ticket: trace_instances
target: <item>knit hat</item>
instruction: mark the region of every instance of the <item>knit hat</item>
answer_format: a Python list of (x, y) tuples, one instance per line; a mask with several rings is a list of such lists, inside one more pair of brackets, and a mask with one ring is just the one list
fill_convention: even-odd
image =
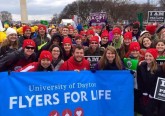
[(52, 63), (52, 58), (53, 60), (52, 55), (49, 51), (45, 50), (43, 50), (40, 55), (39, 57), (39, 61), (41, 61), (43, 59), (49, 59)]
[(156, 26), (154, 25), (147, 25), (146, 28), (147, 32), (148, 30), (150, 34), (153, 35), (154, 35), (156, 30)]
[(109, 35), (108, 31), (104, 31), (101, 35), (101, 38), (106, 37), (110, 38), (109, 37)]
[(10, 27), (6, 30), (6, 35), (9, 36), (11, 34), (17, 34), (16, 30)]
[(80, 34), (81, 35), (86, 35), (86, 32), (85, 31), (81, 31)]
[(26, 25), (27, 26), (23, 26), (23, 32), (24, 34), (26, 30), (29, 29), (31, 30), (31, 27)]
[(90, 43), (93, 41), (97, 41), (95, 42), (99, 43), (99, 39), (98, 36), (94, 36), (90, 38)]
[(23, 47), (22, 45), (23, 49), (27, 46), (29, 45), (35, 47), (36, 46), (34, 41), (31, 39), (25, 39), (23, 42)]
[(116, 27), (112, 30), (113, 34), (117, 33), (117, 34), (121, 35), (121, 29), (117, 27)]
[(63, 45), (67, 43), (71, 44), (72, 46), (72, 40), (68, 37), (67, 37), (63, 39)]
[(145, 53), (147, 53), (147, 52), (151, 54), (152, 54), (152, 55), (154, 58), (155, 60), (158, 56), (158, 51), (154, 48), (150, 48), (148, 49), (147, 49)]
[(126, 32), (124, 35), (124, 39), (130, 39), (132, 42), (132, 33), (130, 32)]
[(75, 40), (80, 39), (82, 39), (82, 35), (78, 34), (76, 35), (75, 36)]
[(140, 46), (138, 42), (131, 42), (129, 48), (129, 50), (130, 52), (134, 50), (140, 51)]
[(93, 35), (94, 36), (95, 35), (94, 31), (90, 29), (91, 30), (87, 30), (86, 34), (89, 35)]
[(38, 29), (39, 31), (42, 27), (45, 31), (46, 33), (46, 30), (47, 32), (46, 27), (45, 25), (38, 25)]

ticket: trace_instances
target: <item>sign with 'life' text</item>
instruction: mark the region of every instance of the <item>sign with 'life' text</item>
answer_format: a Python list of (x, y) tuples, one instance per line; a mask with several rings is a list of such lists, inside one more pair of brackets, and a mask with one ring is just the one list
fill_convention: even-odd
[(165, 11), (148, 11), (148, 22), (157, 22), (161, 23), (165, 22)]
[(87, 71), (76, 72), (72, 71), (60, 71), (56, 72), (27, 72), (23, 73), (17, 72), (12, 72), (9, 74), (6, 72), (1, 72), (0, 75), (0, 108), (0, 116), (9, 116), (13, 115), (18, 116), (36, 116), (34, 115), (41, 116), (122, 116), (120, 115), (127, 116), (133, 116), (133, 78), (129, 71), (98, 71), (94, 73)]

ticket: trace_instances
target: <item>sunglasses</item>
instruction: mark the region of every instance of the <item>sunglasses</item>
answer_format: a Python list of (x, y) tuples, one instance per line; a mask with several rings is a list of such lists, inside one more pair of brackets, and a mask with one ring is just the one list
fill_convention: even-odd
[(28, 47), (28, 46), (24, 48), (29, 49), (35, 50), (34, 49), (36, 48), (32, 47)]
[(93, 44), (97, 44), (99, 43), (93, 42), (90, 43)]

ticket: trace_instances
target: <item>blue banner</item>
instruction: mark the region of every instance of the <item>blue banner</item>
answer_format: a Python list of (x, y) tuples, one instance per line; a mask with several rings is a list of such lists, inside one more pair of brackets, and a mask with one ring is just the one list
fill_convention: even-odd
[(133, 116), (133, 78), (129, 71), (98, 71), (94, 73), (87, 71), (76, 72), (74, 71), (58, 71), (56, 72), (25, 72), (27, 73), (12, 72), (9, 74), (5, 72), (0, 72), (0, 116), (8, 116), (12, 115), (21, 116)]

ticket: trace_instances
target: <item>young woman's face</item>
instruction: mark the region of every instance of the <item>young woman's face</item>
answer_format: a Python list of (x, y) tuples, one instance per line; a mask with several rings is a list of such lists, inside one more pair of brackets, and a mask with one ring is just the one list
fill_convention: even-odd
[(44, 28), (42, 26), (39, 30), (39, 34), (41, 35), (45, 35), (46, 32)]
[(48, 59), (46, 58), (41, 60), (41, 65), (43, 68), (47, 68), (51, 65), (51, 61)]
[(52, 30), (50, 34), (52, 37), (56, 32), (57, 34), (57, 30), (55, 28), (53, 29)]
[(149, 38), (144, 38), (143, 41), (143, 46), (147, 48), (150, 48), (152, 42), (151, 41)]
[(109, 62), (112, 62), (115, 58), (116, 57), (115, 53), (112, 53), (109, 49), (106, 53), (106, 57)]
[(71, 50), (71, 44), (69, 43), (65, 43), (64, 45), (64, 49), (67, 53), (68, 52)]
[(145, 60), (147, 63), (148, 64), (152, 63), (154, 60), (154, 58), (151, 53), (147, 52), (145, 55)]
[(52, 53), (53, 59), (58, 59), (58, 58), (60, 54), (60, 49), (57, 47), (55, 47), (52, 49)]
[(103, 37), (101, 40), (102, 44), (107, 44), (108, 40), (108, 37)]
[(138, 53), (140, 52), (136, 50), (132, 50), (130, 54), (135, 58), (138, 58), (140, 53)]
[(17, 34), (13, 34), (15, 33), (8, 35), (8, 39), (12, 42), (18, 41), (17, 40), (18, 37)]
[(77, 45), (82, 45), (82, 40), (81, 39), (77, 39), (75, 40), (76, 44)]
[(158, 42), (156, 45), (156, 50), (157, 48), (158, 52), (162, 52), (165, 51), (165, 44), (162, 42)]
[(120, 36), (120, 34), (116, 33), (114, 35), (114, 39), (117, 40), (119, 40)]
[(31, 56), (34, 52), (35, 47), (29, 45), (24, 48), (24, 52), (26, 56)]
[(130, 46), (131, 40), (126, 38), (125, 40), (124, 38), (124, 44), (128, 46), (129, 44)]

